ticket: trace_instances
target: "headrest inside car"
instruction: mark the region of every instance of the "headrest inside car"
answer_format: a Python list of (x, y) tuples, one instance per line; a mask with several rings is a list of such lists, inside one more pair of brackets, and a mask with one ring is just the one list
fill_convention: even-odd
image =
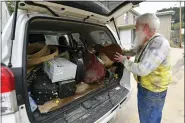
[(28, 43), (41, 42), (45, 42), (45, 36), (42, 34), (29, 34), (29, 36)]
[(65, 36), (60, 36), (59, 39), (59, 45), (68, 45), (68, 44), (67, 40)]

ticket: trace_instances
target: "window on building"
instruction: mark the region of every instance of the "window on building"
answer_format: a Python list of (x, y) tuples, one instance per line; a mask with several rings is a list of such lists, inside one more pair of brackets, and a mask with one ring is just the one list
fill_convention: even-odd
[(107, 44), (112, 44), (112, 42), (110, 38), (105, 31), (99, 30), (101, 31), (94, 31), (90, 33), (90, 35), (93, 39), (95, 43), (100, 44), (104, 44), (102, 45)]
[(132, 40), (131, 38), (131, 43), (134, 44), (134, 40), (136, 36), (136, 30), (134, 28), (131, 32), (131, 36)]
[(127, 24), (128, 24), (128, 12), (127, 12), (125, 13), (124, 13), (123, 17), (124, 15), (124, 23)]
[(136, 17), (137, 16), (133, 15), (133, 24), (137, 23), (136, 22)]
[(72, 37), (75, 42), (76, 42), (78, 46), (83, 46), (83, 44), (81, 40), (80, 39), (80, 34), (78, 33), (72, 33)]

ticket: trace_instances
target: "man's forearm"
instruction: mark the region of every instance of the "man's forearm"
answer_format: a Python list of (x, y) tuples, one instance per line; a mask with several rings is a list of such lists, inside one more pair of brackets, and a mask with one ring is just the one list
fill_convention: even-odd
[(139, 63), (135, 63), (125, 58), (124, 58), (123, 62), (122, 62), (127, 69), (128, 71), (132, 72), (132, 73), (140, 76), (144, 76), (151, 72), (149, 68), (148, 70), (143, 64)]

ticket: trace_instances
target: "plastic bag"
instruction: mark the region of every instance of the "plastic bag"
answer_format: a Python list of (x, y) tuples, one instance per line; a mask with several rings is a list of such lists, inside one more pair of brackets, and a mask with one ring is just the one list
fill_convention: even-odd
[(90, 61), (87, 67), (86, 68), (85, 76), (84, 81), (86, 83), (93, 83), (98, 82), (104, 79), (106, 71), (105, 70), (104, 65), (99, 62), (94, 54), (90, 54), (90, 58), (89, 61)]

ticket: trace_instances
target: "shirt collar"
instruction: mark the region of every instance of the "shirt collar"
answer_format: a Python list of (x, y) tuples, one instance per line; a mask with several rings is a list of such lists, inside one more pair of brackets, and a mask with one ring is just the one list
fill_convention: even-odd
[(148, 41), (149, 41), (154, 37), (161, 34), (157, 33), (155, 33), (151, 38), (142, 45), (137, 48), (137, 51), (141, 50), (141, 49), (147, 45)]
[(155, 33), (148, 41), (149, 41), (154, 37), (160, 35), (159, 33)]
[(151, 36), (149, 40), (145, 42), (143, 46), (147, 46), (146, 45), (148, 42), (149, 41), (153, 38), (158, 35), (161, 35), (159, 33), (155, 33), (152, 37)]

